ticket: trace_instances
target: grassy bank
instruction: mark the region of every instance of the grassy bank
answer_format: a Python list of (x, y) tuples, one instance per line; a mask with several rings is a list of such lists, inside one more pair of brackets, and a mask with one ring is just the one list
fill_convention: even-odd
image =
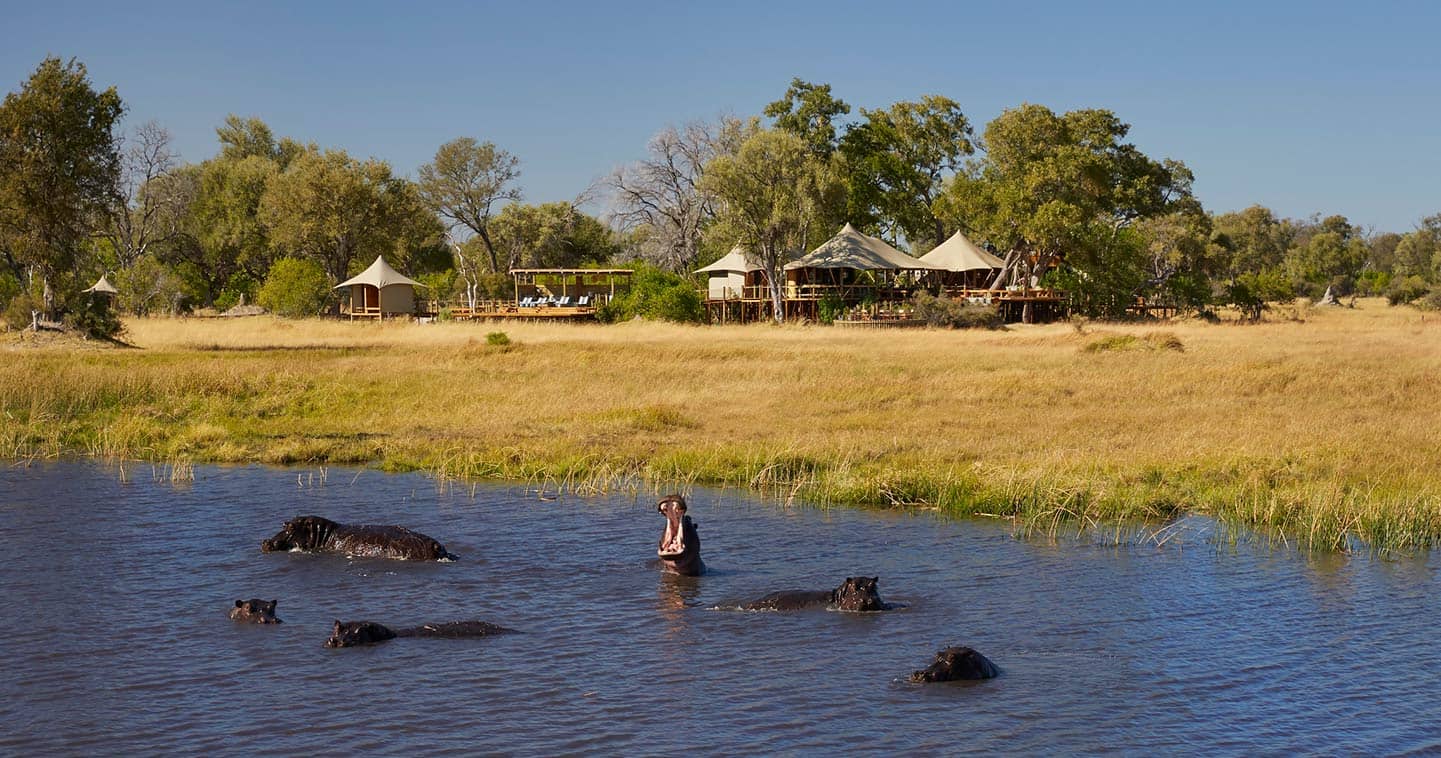
[[(655, 324), (594, 325), (367, 324), (246, 320), (141, 320), (127, 324), (135, 350), (24, 346), (14, 335), (0, 336), (0, 454), (12, 458), (77, 454), (176, 462), (361, 463), (454, 477), (546, 479), (581, 490), (630, 485), (722, 484), (761, 488), (822, 503), (936, 507), (948, 512), (1012, 517), (1024, 528), (1202, 512), (1327, 550), (1355, 540), (1383, 549), (1429, 546), (1441, 532), (1441, 318), (1373, 301), (1354, 309), (1313, 310), (1304, 319), (1257, 325), (1038, 326), (1000, 332), (880, 331), (768, 326), (694, 328)], [(488, 346), (484, 334), (504, 327), (513, 344)]]

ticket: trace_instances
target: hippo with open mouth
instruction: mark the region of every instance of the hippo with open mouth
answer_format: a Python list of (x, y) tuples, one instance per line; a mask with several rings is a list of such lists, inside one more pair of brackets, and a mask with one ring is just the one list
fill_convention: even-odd
[(925, 669), (913, 672), (908, 680), (914, 683), (942, 682), (957, 680), (973, 680), (993, 678), (999, 674), (999, 669), (990, 661), (981, 654), (970, 647), (960, 646), (943, 649), (937, 653), (935, 661)]
[(874, 612), (891, 610), (894, 606), (883, 601), (878, 592), (878, 577), (862, 577), (847, 577), (842, 584), (834, 590), (822, 591), (789, 590), (770, 593), (756, 600), (740, 605), (739, 609), (752, 611), (767, 610), (784, 611), (823, 607), (829, 610), (853, 612)]
[(238, 622), (260, 624), (277, 624), (284, 623), (274, 614), (278, 600), (265, 601), (258, 598), (253, 598), (248, 600), (236, 600), (233, 607), (228, 614), (231, 619)]
[(284, 523), (279, 533), (261, 543), (262, 552), (281, 552), (288, 551), (341, 553), (351, 557), (411, 560), (453, 560), (457, 557), (448, 552), (442, 544), (430, 537), (399, 526), (355, 525), (342, 524), (317, 516), (299, 516)]
[(346, 622), (335, 620), (331, 636), (323, 643), (326, 648), (339, 648), (373, 644), (400, 637), (420, 637), (457, 639), (485, 637), (514, 631), (497, 625), (479, 621), (462, 621), (431, 624), (394, 630), (382, 624), (370, 621)]
[(698, 576), (704, 572), (705, 567), (701, 559), (701, 546), (696, 523), (686, 514), (687, 504), (682, 495), (674, 494), (662, 498), (657, 505), (657, 511), (666, 517), (666, 527), (660, 539), (657, 553), (662, 568), (669, 572), (687, 576)]

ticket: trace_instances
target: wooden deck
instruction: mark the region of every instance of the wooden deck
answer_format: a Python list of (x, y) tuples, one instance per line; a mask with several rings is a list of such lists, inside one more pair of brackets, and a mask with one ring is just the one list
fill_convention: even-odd
[(552, 305), (530, 306), (522, 306), (512, 303), (480, 305), (474, 308), (464, 306), (452, 307), (449, 311), (451, 318), (458, 321), (471, 320), (504, 320), (525, 319), (545, 321), (591, 320), (595, 318), (596, 308), (589, 306), (558, 306)]

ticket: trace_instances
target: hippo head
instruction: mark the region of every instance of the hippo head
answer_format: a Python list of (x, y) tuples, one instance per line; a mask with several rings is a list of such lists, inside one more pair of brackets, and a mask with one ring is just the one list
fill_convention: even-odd
[(867, 612), (888, 610), (890, 606), (882, 600), (878, 593), (878, 577), (863, 577), (848, 577), (833, 593), (833, 603), (836, 609), (846, 611)]
[(323, 545), (333, 529), (337, 526), (335, 522), (316, 516), (300, 516), (283, 523), (280, 531), (274, 536), (263, 541), (261, 546), (262, 552), (284, 552), (294, 550), (317, 550)]
[(700, 541), (695, 523), (686, 515), (687, 507), (686, 501), (681, 495), (673, 494), (662, 498), (657, 505), (657, 511), (666, 517), (666, 525), (658, 546), (657, 553), (662, 563), (668, 570), (687, 575), (699, 575), (703, 569), (700, 557)]
[(246, 600), (236, 600), (229, 614), (231, 619), (239, 622), (261, 624), (278, 624), (283, 622), (275, 614), (277, 600), (266, 601), (256, 598)]
[(916, 683), (985, 679), (997, 676), (999, 672), (994, 664), (972, 648), (962, 646), (943, 649), (937, 653), (935, 661), (926, 669), (913, 672), (910, 677), (910, 681)]
[(396, 633), (384, 625), (374, 622), (367, 621), (353, 622), (342, 622), (335, 619), (331, 636), (325, 641), (324, 646), (328, 648), (340, 648), (371, 644), (395, 638)]

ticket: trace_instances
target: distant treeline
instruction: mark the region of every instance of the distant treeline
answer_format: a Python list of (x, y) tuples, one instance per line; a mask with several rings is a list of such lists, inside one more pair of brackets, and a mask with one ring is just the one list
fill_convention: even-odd
[[(1070, 291), (1077, 313), (1118, 318), (1140, 299), (1198, 311), (1229, 304), (1257, 317), (1267, 302), (1322, 295), (1385, 295), (1395, 302), (1441, 307), (1441, 215), (1428, 217), (1406, 234), (1359, 229), (1341, 215), (1283, 220), (1262, 205), (1219, 215), (1207, 212), (1192, 193), (1193, 174), (1181, 161), (1153, 159), (1125, 141), (1130, 126), (1105, 109), (1058, 113), (1031, 103), (1007, 110), (977, 133), (957, 102), (937, 95), (856, 113), (825, 86), (797, 80), (759, 115), (665, 127), (649, 141), (646, 157), (583, 189), (572, 202), (524, 204), (519, 159), (491, 143), (462, 136), (441, 146), (413, 180), (396, 174), (387, 162), (275, 136), (261, 119), (230, 116), (217, 128), (218, 152), (200, 163), (182, 163), (165, 128), (152, 122), (123, 129), (124, 104), (114, 87), (97, 92), (81, 62), (48, 57), (0, 106), (0, 312), (16, 328), (43, 318), (89, 319), (83, 289), (108, 272), (123, 311), (138, 314), (229, 308), (245, 300), (291, 314), (319, 313), (331, 299), (329, 288), (381, 256), (446, 300), (506, 295), (510, 268), (632, 264), (642, 267), (644, 291), (626, 301), (636, 314), (679, 320), (703, 319), (688, 273), (740, 244), (774, 277), (791, 257), (819, 245), (847, 221), (918, 256), (959, 230), (1005, 259), (1018, 278)], [(599, 218), (581, 210), (594, 204), (606, 209)]]

